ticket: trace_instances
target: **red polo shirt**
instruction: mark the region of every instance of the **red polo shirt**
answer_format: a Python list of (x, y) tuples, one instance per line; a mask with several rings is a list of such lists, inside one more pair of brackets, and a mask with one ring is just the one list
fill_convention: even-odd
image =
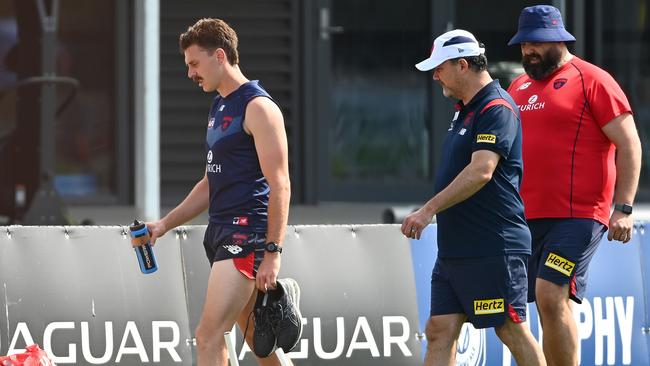
[(615, 163), (615, 147), (601, 129), (614, 118), (631, 110), (628, 100), (618, 84), (607, 72), (575, 56), (569, 61), (544, 80), (533, 80), (525, 74), (517, 78), (508, 89), (520, 110), (522, 120), (524, 172), (521, 193), (525, 206), (526, 219), (547, 218), (591, 218), (608, 225), (616, 176)]

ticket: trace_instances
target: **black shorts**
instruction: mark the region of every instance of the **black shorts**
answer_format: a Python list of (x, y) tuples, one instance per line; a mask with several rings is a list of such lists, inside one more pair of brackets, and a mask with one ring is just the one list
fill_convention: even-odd
[(607, 228), (603, 224), (592, 219), (573, 218), (563, 219), (537, 219), (527, 220), (531, 232), (533, 253), (529, 263), (529, 289), (528, 302), (535, 302), (535, 286), (536, 278), (541, 278), (561, 286), (569, 284), (569, 297), (577, 303), (581, 303), (586, 289), (589, 265)]
[(260, 264), (264, 258), (265, 248), (266, 234), (252, 231), (249, 229), (234, 225), (221, 225), (209, 223), (205, 233), (203, 243), (206, 254), (211, 266), (214, 262), (222, 260), (233, 259), (234, 265), (242, 274), (251, 279), (255, 278)]
[(437, 258), (432, 274), (431, 287), (431, 316), (460, 313), (466, 315), (468, 319), (477, 329), (491, 327), (497, 327), (503, 324), (508, 316), (513, 322), (520, 323), (526, 321), (527, 270), (528, 254), (515, 254), (490, 257), (468, 258)]

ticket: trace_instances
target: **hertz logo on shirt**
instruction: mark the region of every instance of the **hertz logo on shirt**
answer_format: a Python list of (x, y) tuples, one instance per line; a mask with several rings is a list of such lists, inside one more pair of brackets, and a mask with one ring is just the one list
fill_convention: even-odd
[(570, 276), (572, 272), (575, 267), (575, 263), (572, 262), (558, 255), (550, 252), (545, 263), (546, 266), (554, 269), (566, 275), (566, 276)]
[(496, 136), (491, 134), (479, 134), (478, 133), (476, 142), (479, 143), (492, 143), (492, 144), (496, 143)]
[(474, 314), (477, 315), (493, 314), (498, 313), (503, 313), (505, 310), (504, 301), (503, 297), (498, 299), (474, 300)]

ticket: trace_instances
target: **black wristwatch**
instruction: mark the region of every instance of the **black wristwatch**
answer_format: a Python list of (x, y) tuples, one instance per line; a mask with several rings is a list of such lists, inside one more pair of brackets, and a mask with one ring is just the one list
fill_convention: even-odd
[(615, 204), (614, 207), (614, 209), (628, 215), (632, 214), (633, 210), (633, 206), (628, 204)]
[(265, 244), (265, 249), (267, 252), (276, 253), (274, 252), (281, 253), (283, 248), (276, 243), (274, 242), (269, 242)]

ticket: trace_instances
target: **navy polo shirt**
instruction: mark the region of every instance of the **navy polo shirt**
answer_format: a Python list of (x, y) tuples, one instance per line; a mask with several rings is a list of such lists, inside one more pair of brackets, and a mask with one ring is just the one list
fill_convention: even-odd
[(500, 85), (498, 80), (494, 80), (479, 91), (466, 106), (459, 102), (444, 142), (442, 155), (435, 182), (436, 194), (446, 188), (470, 162), (472, 153), (479, 150), (492, 150), (501, 157), (490, 181), (471, 197), (437, 214), (438, 255), (442, 258), (477, 257), (522, 253), (531, 254), (531, 236), (524, 217), (524, 207), (519, 192), (523, 173), (521, 124), (518, 108), (510, 96)]
[(253, 137), (244, 131), (246, 107), (251, 100), (257, 97), (272, 97), (254, 80), (245, 83), (225, 97), (217, 96), (214, 100), (209, 112), (206, 139), (206, 169), (209, 185), (209, 221), (214, 224), (248, 226), (252, 231), (265, 232), (267, 228), (267, 211), (270, 188), (262, 172)]

